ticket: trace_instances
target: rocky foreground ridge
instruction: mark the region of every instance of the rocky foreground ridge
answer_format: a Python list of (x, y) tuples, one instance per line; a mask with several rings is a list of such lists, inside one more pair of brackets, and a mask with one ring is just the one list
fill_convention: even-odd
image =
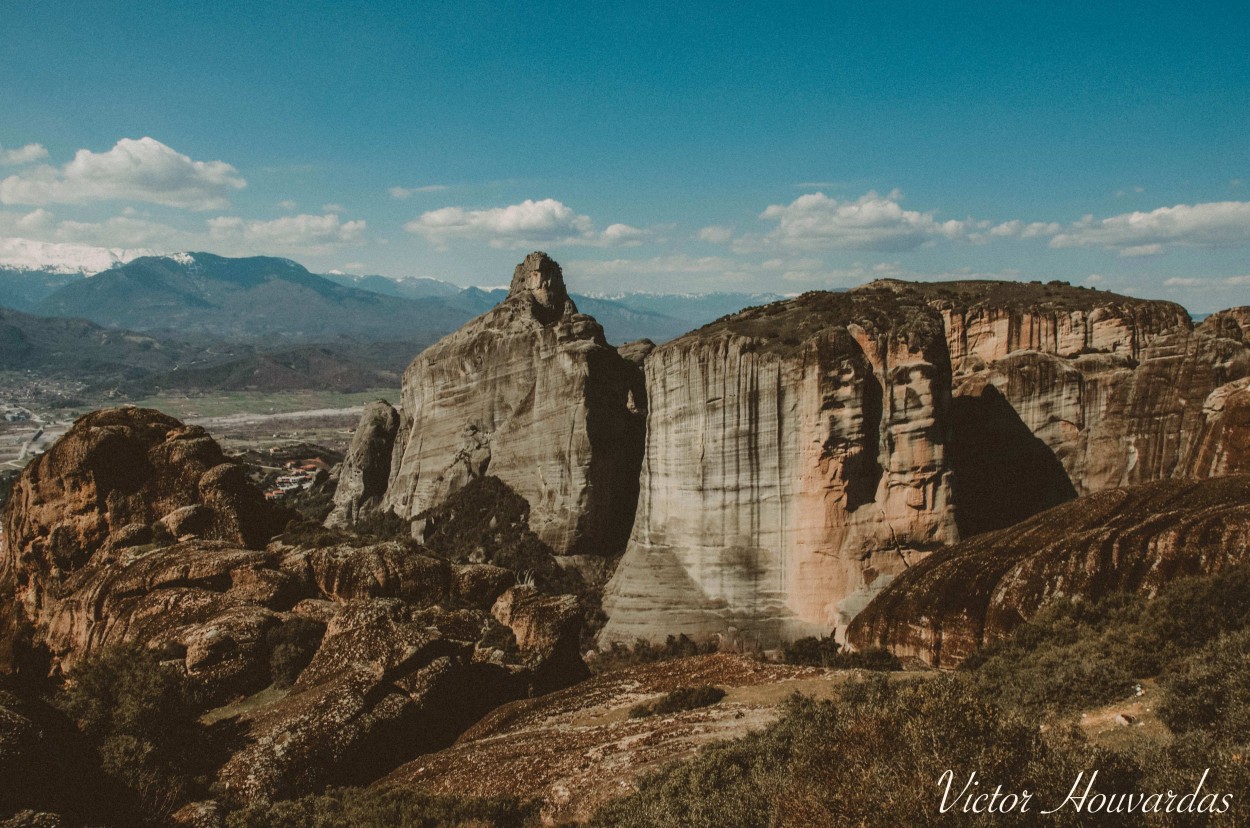
[[(235, 802), (296, 796), (332, 784), (371, 779), (425, 750), (439, 748), (499, 703), (563, 686), (587, 675), (576, 645), (583, 609), (575, 596), (544, 594), (508, 568), (456, 562), (443, 552), (406, 541), (383, 542), (291, 524), (292, 515), (267, 503), (209, 436), (153, 410), (107, 409), (86, 416), (23, 472), (3, 513), (5, 541), (0, 560), (3, 669), (35, 680), (64, 671), (117, 645), (138, 644), (189, 679), (206, 708), (237, 701), (265, 691), (229, 716), (230, 749), (215, 770), (218, 788)], [(298, 655), (285, 654), (290, 688), (273, 684), (278, 642), (298, 644)]]

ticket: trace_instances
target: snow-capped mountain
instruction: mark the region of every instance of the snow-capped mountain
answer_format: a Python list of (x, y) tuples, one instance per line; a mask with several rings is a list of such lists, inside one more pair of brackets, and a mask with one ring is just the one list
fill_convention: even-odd
[(162, 252), (145, 249), (106, 248), (74, 243), (50, 243), (21, 238), (0, 238), (0, 268), (9, 270), (32, 271), (55, 274), (80, 274), (84, 276), (91, 276), (141, 257), (167, 255)]

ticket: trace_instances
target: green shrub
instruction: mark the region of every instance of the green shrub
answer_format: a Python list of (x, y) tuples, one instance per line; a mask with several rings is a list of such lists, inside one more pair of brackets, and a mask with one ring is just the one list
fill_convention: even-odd
[(1250, 629), (1219, 638), (1180, 663), (1163, 681), (1165, 696), (1158, 710), (1159, 716), (1171, 730), (1180, 734), (1201, 729), (1220, 739), (1250, 741)]
[[(949, 769), (964, 779), (975, 770), (982, 779), (1035, 792), (1038, 800), (1061, 802), (1078, 772), (1095, 766), (1100, 770), (1095, 791), (1133, 790), (1141, 772), (1124, 760), (1089, 747), (1078, 733), (1062, 728), (1043, 735), (1035, 722), (1000, 710), (963, 677), (947, 675), (924, 681), (891, 683), (884, 676), (850, 684), (839, 700), (818, 702), (796, 696), (786, 703), (780, 720), (764, 730), (736, 741), (709, 746), (691, 760), (675, 763), (640, 779), (637, 793), (603, 806), (591, 820), (595, 828), (638, 828), (660, 826), (691, 828), (872, 825), (1027, 825), (1030, 817), (949, 813), (938, 820), (941, 775)], [(1047, 826), (1079, 825), (1084, 816), (1067, 811), (1048, 817)], [(1100, 815), (1099, 825), (1138, 825), (1129, 815)]]
[(480, 798), (430, 794), (408, 788), (384, 787), (380, 788), (334, 788), (322, 794), (273, 803), (256, 803), (229, 815), (227, 822), (228, 828), (400, 828), (468, 828), (474, 826), (497, 828), (521, 828), (536, 812), (535, 807), (512, 797)]
[(883, 649), (874, 649), (861, 652), (848, 652), (842, 650), (840, 644), (831, 637), (804, 637), (796, 640), (785, 648), (783, 657), (787, 664), (813, 666), (840, 669), (860, 669), (890, 671), (903, 669), (901, 663), (894, 655)]
[(596, 657), (590, 665), (593, 672), (599, 674), (632, 666), (713, 653), (719, 648), (715, 639), (696, 641), (684, 633), (677, 636), (669, 635), (663, 645), (654, 644), (646, 639), (638, 638), (631, 647), (619, 642), (613, 642), (608, 649), (598, 652)]
[(325, 625), (299, 617), (294, 617), (268, 631), (265, 637), (265, 645), (269, 652), (270, 675), (275, 686), (283, 689), (291, 686), (311, 660), (319, 647), (325, 631)]
[(1038, 712), (1067, 712), (1107, 703), (1131, 695), (1138, 679), (1164, 675), (1223, 633), (1238, 631), (1250, 625), (1250, 567), (1242, 566), (1218, 575), (1183, 579), (1167, 584), (1154, 599), (1141, 594), (1115, 594), (1096, 602), (1057, 601), (1017, 628), (1010, 639), (980, 651), (961, 665), (986, 693), (1007, 705)]
[(76, 723), (94, 746), (104, 773), (134, 794), (146, 824), (164, 825), (169, 815), (194, 795), (201, 792), (195, 778), (206, 755), (206, 737), (197, 720), (197, 710), (190, 687), (179, 671), (162, 667), (156, 654), (138, 645), (130, 644), (112, 648), (77, 665), (69, 676), (69, 683), (58, 698), (59, 705)]
[(663, 715), (710, 706), (719, 702), (725, 697), (726, 693), (722, 688), (708, 685), (689, 688), (680, 688), (669, 693), (660, 699), (652, 702), (637, 705), (629, 711), (629, 718), (642, 718), (654, 715)]

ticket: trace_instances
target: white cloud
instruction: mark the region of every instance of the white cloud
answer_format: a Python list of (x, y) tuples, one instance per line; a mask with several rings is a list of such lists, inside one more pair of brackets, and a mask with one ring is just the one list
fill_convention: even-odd
[(440, 192), (449, 189), (447, 185), (433, 184), (410, 188), (406, 188), (398, 186), (391, 187), (388, 191), (393, 198), (400, 200), (408, 199), (415, 194), (423, 193)]
[(1250, 275), (1243, 275), (1239, 276), (1228, 277), (1223, 280), (1224, 284), (1231, 286), (1243, 286), (1250, 285)]
[(46, 148), (39, 144), (32, 143), (15, 149), (5, 149), (0, 145), (0, 165), (15, 166), (28, 164), (48, 157), (48, 152)]
[(172, 250), (187, 246), (193, 236), (161, 223), (124, 216), (116, 216), (101, 222), (60, 221), (55, 227), (55, 238), (62, 241), (89, 244), (112, 248), (121, 247), (156, 247)]
[(699, 240), (715, 244), (727, 244), (733, 239), (733, 232), (731, 228), (723, 226), (713, 226), (704, 227), (698, 231), (697, 237)]
[(1057, 248), (1084, 247), (1101, 247), (1126, 251), (1125, 255), (1154, 255), (1168, 245), (1207, 247), (1236, 246), (1250, 244), (1250, 202), (1228, 201), (1164, 207), (1148, 212), (1131, 212), (1102, 219), (1086, 216), (1052, 238), (1049, 246)]
[(1122, 257), (1144, 257), (1161, 255), (1165, 252), (1162, 244), (1156, 243), (1151, 244), (1139, 245), (1122, 248), (1118, 254)]
[(855, 201), (839, 201), (818, 193), (803, 195), (788, 205), (771, 205), (759, 217), (764, 220), (777, 222), (776, 228), (764, 237), (744, 237), (738, 240), (736, 248), (747, 251), (773, 245), (808, 251), (838, 249), (896, 251), (913, 249), (935, 238), (958, 238), (965, 235), (970, 223), (961, 221), (938, 222), (932, 214), (906, 210), (899, 204), (900, 194), (896, 191), (884, 196), (871, 191)]
[(52, 213), (42, 207), (25, 214), (0, 212), (0, 236), (19, 236), (33, 243), (65, 243), (107, 248), (145, 247), (168, 250), (185, 249), (193, 244), (197, 236), (160, 223), (129, 215), (115, 216), (102, 221), (93, 222), (66, 220), (58, 221)]
[(247, 186), (233, 166), (220, 161), (196, 161), (149, 137), (136, 140), (123, 138), (109, 151), (97, 154), (83, 148), (77, 152), (74, 159), (59, 169), (48, 165), (40, 165), (0, 181), (0, 203), (39, 205), (114, 200), (140, 201), (196, 210), (220, 209), (226, 206), (228, 194)]
[(298, 206), (294, 200), (288, 199), (277, 202), (278, 207), (284, 210), (295, 210)]
[(1054, 222), (1034, 222), (1028, 223), (1018, 220), (1012, 220), (992, 226), (987, 233), (992, 237), (1008, 237), (1029, 239), (1055, 235), (1062, 231), (1062, 226)]
[(346, 209), (342, 204), (336, 203), (326, 203), (321, 206), (322, 213), (342, 213), (346, 211)]
[(1172, 277), (1167, 279), (1163, 283), (1165, 287), (1192, 287), (1206, 284), (1207, 280), (1196, 278)]
[(247, 221), (238, 217), (223, 216), (207, 220), (211, 238), (217, 241), (230, 243), (245, 242), (257, 250), (276, 249), (288, 250), (295, 249), (311, 252), (323, 252), (337, 245), (361, 242), (367, 223), (362, 220), (341, 222), (337, 214), (314, 215), (302, 214), (265, 221)]
[(596, 231), (589, 216), (579, 214), (556, 199), (527, 200), (518, 204), (486, 209), (467, 209), (455, 206), (426, 212), (404, 225), (407, 231), (421, 236), (437, 246), (444, 247), (451, 241), (464, 239), (485, 240), (494, 248), (519, 248), (541, 244), (550, 244), (616, 247), (637, 246), (647, 235), (647, 231), (624, 224), (613, 224), (601, 232)]

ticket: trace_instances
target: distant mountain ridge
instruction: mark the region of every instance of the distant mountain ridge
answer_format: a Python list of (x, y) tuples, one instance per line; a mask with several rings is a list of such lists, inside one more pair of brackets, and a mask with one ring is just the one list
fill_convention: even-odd
[[(505, 288), (467, 288), (429, 277), (398, 278), (337, 272), (315, 274), (290, 259), (271, 257), (228, 258), (206, 253), (155, 254), (141, 250), (107, 250), (77, 245), (55, 245), (31, 242), (20, 248), (7, 243), (27, 240), (0, 240), (0, 306), (44, 316), (84, 318), (102, 326), (170, 336), (201, 336), (267, 344), (271, 342), (311, 343), (346, 339), (359, 342), (400, 341), (428, 344), (495, 306), (506, 294)], [(580, 311), (597, 318), (609, 340), (618, 344), (645, 338), (661, 343), (742, 308), (777, 301), (781, 294), (763, 293), (658, 294), (621, 292), (613, 294), (571, 293)]]
[(360, 341), (399, 339), (431, 342), (464, 322), (464, 313), (435, 300), (410, 300), (337, 284), (290, 260), (267, 257), (227, 258), (205, 253), (193, 253), (175, 257), (144, 257), (59, 288), (32, 308), (40, 315), (83, 318), (107, 326), (149, 332), (170, 331), (180, 335), (199, 334), (241, 341), (317, 342), (345, 338)]

